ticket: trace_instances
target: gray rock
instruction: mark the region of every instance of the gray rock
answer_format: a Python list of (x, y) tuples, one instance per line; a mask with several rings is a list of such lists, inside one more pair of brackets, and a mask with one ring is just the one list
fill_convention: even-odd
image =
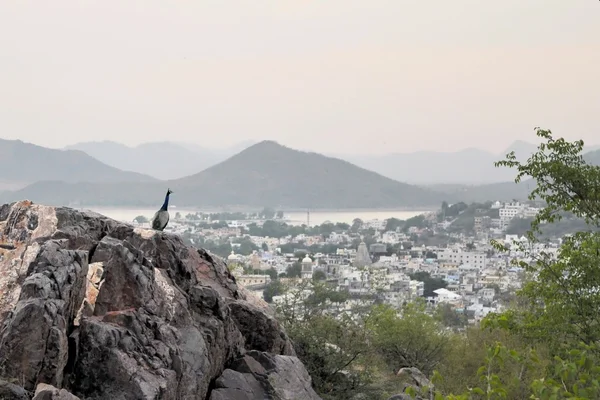
[(40, 383), (37, 387), (33, 400), (80, 400), (79, 397), (75, 396), (66, 390), (64, 389), (58, 389), (51, 385)]
[(410, 368), (401, 368), (396, 375), (403, 380), (403, 390), (406, 390), (406, 388), (411, 387), (419, 394), (414, 398), (405, 393), (401, 393), (391, 396), (388, 400), (424, 400), (423, 394), (428, 398), (433, 396), (434, 386), (430, 380), (417, 368), (412, 367)]
[(275, 400), (316, 400), (320, 398), (312, 388), (311, 379), (303, 364), (296, 357), (279, 355), (256, 351), (250, 351), (243, 357), (237, 360), (232, 364), (231, 369), (227, 369), (216, 381), (215, 388), (211, 393), (210, 400), (223, 400), (227, 399), (236, 400), (266, 399)]
[[(206, 251), (187, 247), (177, 235), (135, 228), (94, 213), (42, 206), (23, 201), (0, 207), (0, 248), (0, 379), (0, 398), (31, 399), (30, 392), (37, 388), (36, 399), (89, 400), (110, 398), (114, 400), (147, 399), (162, 400), (262, 398), (279, 399), (318, 399), (305, 368), (296, 357), (291, 343), (277, 322), (263, 309), (249, 302), (222, 260)], [(95, 263), (92, 272), (88, 274), (89, 263)]]
[(30, 400), (31, 398), (30, 394), (22, 387), (16, 384), (5, 381), (0, 379), (0, 399), (5, 400)]
[(244, 337), (247, 349), (262, 351), (285, 355), (296, 355), (289, 339), (283, 330), (279, 327), (279, 323), (271, 316), (268, 315), (257, 307), (244, 300), (238, 300), (230, 304), (231, 312), (238, 328)]

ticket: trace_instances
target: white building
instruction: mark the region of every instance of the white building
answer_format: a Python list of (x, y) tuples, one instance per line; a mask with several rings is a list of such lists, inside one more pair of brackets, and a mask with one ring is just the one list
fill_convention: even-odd
[(506, 222), (511, 220), (518, 215), (522, 215), (525, 209), (525, 205), (518, 202), (512, 202), (510, 203), (505, 203), (503, 208), (499, 209), (499, 215), (501, 220)]
[(486, 267), (486, 257), (485, 253), (481, 252), (469, 252), (458, 249), (447, 248), (442, 251), (438, 252), (438, 259), (448, 261), (460, 265), (464, 264), (468, 264), (481, 269)]

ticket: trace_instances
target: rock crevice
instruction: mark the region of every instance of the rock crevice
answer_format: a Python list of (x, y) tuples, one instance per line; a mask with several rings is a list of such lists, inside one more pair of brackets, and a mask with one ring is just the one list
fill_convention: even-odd
[(177, 235), (134, 228), (96, 213), (42, 206), (23, 201), (0, 206), (0, 392), (2, 398), (13, 399), (131, 399), (318, 399), (305, 368), (296, 357), (291, 342), (279, 325), (260, 304), (239, 288), (222, 260), (205, 251), (187, 247)]

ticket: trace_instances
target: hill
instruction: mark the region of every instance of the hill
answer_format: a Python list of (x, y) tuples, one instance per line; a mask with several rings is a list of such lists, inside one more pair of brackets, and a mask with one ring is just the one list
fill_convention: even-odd
[(0, 182), (4, 183), (4, 189), (15, 189), (37, 181), (52, 180), (61, 180), (67, 182), (146, 182), (155, 181), (155, 179), (138, 173), (124, 171), (103, 163), (81, 151), (71, 150), (61, 150), (51, 149), (16, 140), (6, 140), (0, 139)]
[[(513, 182), (503, 182), (477, 186), (473, 185), (432, 185), (428, 188), (440, 192), (444, 192), (470, 202), (484, 202), (490, 200), (494, 200), (509, 201), (514, 199), (519, 200), (525, 200), (531, 191), (535, 188), (536, 184), (533, 179), (528, 179), (517, 184)], [(586, 152), (582, 155), (585, 162), (591, 165), (600, 166), (600, 150), (596, 150)], [(509, 170), (512, 174), (513, 179), (516, 175), (515, 170)]]
[[(537, 145), (520, 140), (516, 140), (508, 147), (497, 154), (475, 148), (471, 148), (453, 152), (443, 152), (425, 151), (410, 153), (399, 153), (374, 156), (354, 155), (340, 155), (339, 157), (366, 169), (371, 170), (392, 179), (413, 184), (424, 185), (451, 184), (474, 185), (482, 185), (512, 181), (515, 175), (514, 171), (506, 168), (495, 168), (494, 163), (505, 158), (506, 154), (514, 151), (518, 160), (524, 161), (537, 150)], [(593, 152), (594, 146), (585, 146), (584, 153)]]
[(442, 152), (426, 151), (410, 153), (400, 153), (377, 156), (344, 156), (343, 158), (359, 166), (376, 172), (389, 178), (413, 184), (436, 184), (443, 183), (476, 184), (504, 181), (511, 179), (507, 173), (494, 167), (493, 163), (498, 160), (498, 156), (480, 149), (471, 148), (455, 152)]
[(89, 155), (104, 163), (119, 169), (146, 174), (161, 180), (177, 179), (197, 173), (226, 159), (255, 143), (251, 141), (245, 141), (226, 148), (209, 148), (190, 143), (168, 142), (170, 141), (144, 143), (134, 147), (111, 141), (102, 141), (100, 142), (82, 142), (66, 147), (66, 149), (74, 149), (83, 151)]
[(165, 180), (178, 178), (199, 172), (227, 158), (227, 156), (196, 145), (188, 145), (170, 142), (157, 142), (145, 143), (132, 148), (120, 143), (109, 141), (101, 142), (84, 142), (71, 145), (66, 148), (80, 150), (102, 162), (117, 168), (150, 175), (156, 178)]
[(418, 207), (437, 206), (444, 200), (454, 201), (445, 194), (395, 181), (341, 160), (314, 153), (302, 152), (285, 147), (271, 141), (265, 141), (254, 145), (227, 160), (196, 174), (181, 179), (158, 183), (114, 184), (75, 184), (55, 182), (41, 182), (7, 195), (6, 201), (25, 198), (50, 204), (64, 204), (75, 203), (87, 205), (159, 206), (167, 186), (175, 191), (172, 202), (176, 206), (219, 206), (234, 205), (258, 207), (268, 206), (295, 208), (329, 209)]

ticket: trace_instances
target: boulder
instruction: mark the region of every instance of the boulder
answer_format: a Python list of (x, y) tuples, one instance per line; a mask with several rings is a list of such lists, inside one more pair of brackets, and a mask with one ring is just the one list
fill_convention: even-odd
[(318, 399), (305, 368), (297, 358), (290, 340), (263, 303), (254, 299), (238, 286), (222, 260), (206, 251), (186, 246), (177, 235), (135, 228), (96, 213), (61, 207), (49, 207), (23, 201), (0, 206), (0, 398), (31, 399), (34, 389), (36, 399), (152, 399), (170, 400), (235, 398), (231, 393), (246, 393), (253, 398), (290, 399), (295, 398)]
[(403, 391), (410, 387), (417, 393), (417, 397), (413, 398), (408, 393), (400, 393), (392, 396), (387, 400), (422, 400), (425, 398), (433, 397), (434, 391), (434, 386), (430, 380), (417, 368), (412, 367), (410, 368), (401, 368), (396, 375), (403, 380)]
[(312, 388), (310, 377), (304, 366), (296, 357), (279, 355), (252, 350), (232, 364), (230, 369), (226, 369), (216, 381), (214, 389), (209, 400), (249, 400), (258, 399), (291, 400), (301, 399), (306, 400), (316, 400), (320, 398)]
[(64, 389), (58, 389), (51, 385), (41, 383), (37, 386), (33, 400), (80, 400), (79, 397), (75, 396)]

